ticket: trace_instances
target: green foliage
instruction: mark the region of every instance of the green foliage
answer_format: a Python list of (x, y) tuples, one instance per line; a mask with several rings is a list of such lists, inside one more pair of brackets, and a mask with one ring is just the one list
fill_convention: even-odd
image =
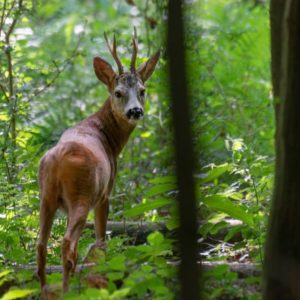
[(216, 194), (214, 195), (208, 196), (203, 199), (203, 203), (208, 206), (208, 207), (218, 211), (223, 212), (230, 216), (234, 218), (242, 221), (246, 224), (250, 226), (253, 226), (253, 220), (251, 215), (247, 214), (247, 212), (239, 206), (233, 204), (228, 198), (221, 195)]
[(16, 299), (23, 298), (27, 296), (32, 294), (36, 290), (25, 290), (13, 289), (4, 294), (4, 296), (0, 299), (3, 300), (11, 300)]
[(159, 198), (150, 202), (144, 202), (140, 203), (129, 209), (124, 211), (124, 216), (127, 217), (133, 217), (142, 214), (151, 210), (158, 209), (161, 207), (165, 206), (170, 204), (172, 202), (168, 199), (164, 198)]
[[(204, 273), (204, 277), (206, 283), (203, 295), (204, 299), (246, 299), (257, 300), (261, 298), (258, 290), (253, 289), (249, 292), (245, 284), (241, 283), (238, 286), (237, 282), (238, 278), (236, 273), (230, 271), (227, 265), (220, 265), (215, 268)], [(252, 281), (257, 283), (257, 278), (253, 277), (249, 277)]]
[[(170, 125), (170, 114), (164, 45), (167, 1), (105, 1), (58, 1), (24, 1), (22, 9), (12, 5), (15, 1), (7, 0), (6, 14), (11, 6), (11, 18), (17, 17), (17, 21), (8, 44), (1, 34), (0, 43), (0, 212), (0, 262), (5, 270), (10, 266), (35, 263), (35, 246), (39, 229), (39, 195), (36, 175), (40, 158), (44, 152), (56, 143), (62, 132), (98, 109), (109, 94), (94, 76), (92, 65), (92, 57), (98, 55), (113, 63), (103, 39), (103, 32), (116, 33), (122, 62), (128, 66), (131, 53), (130, 43), (133, 25), (137, 27), (139, 38), (139, 64), (161, 47), (162, 58), (156, 71), (147, 85), (146, 117), (133, 133), (119, 160), (118, 177), (112, 196), (109, 219), (116, 220), (164, 221), (171, 231), (179, 226), (176, 202), (177, 191)], [(268, 11), (267, 7), (242, 0), (186, 1), (186, 45), (195, 153), (195, 179), (201, 240), (212, 239), (218, 241), (201, 247), (202, 260), (233, 260), (237, 257), (246, 257), (245, 262), (261, 262), (273, 179), (273, 145), (274, 127), (269, 68), (269, 52)], [(87, 288), (74, 279), (72, 290), (66, 299), (171, 299), (178, 291), (178, 283), (175, 274), (176, 269), (168, 264), (169, 260), (176, 259), (178, 254), (172, 242), (156, 231), (148, 237), (146, 245), (129, 245), (129, 240), (117, 237), (110, 240), (106, 260), (94, 271), (107, 277), (109, 282), (108, 288), (99, 290)], [(218, 299), (220, 295), (238, 299), (255, 299), (257, 292), (244, 292), (235, 286), (258, 285), (255, 280), (241, 283), (235, 274), (221, 266), (204, 275), (208, 288), (205, 295), (206, 299)], [(48, 264), (60, 264), (60, 242), (65, 231), (66, 218), (58, 212), (48, 246)], [(37, 289), (37, 282), (31, 278), (32, 273), (6, 271), (0, 274), (0, 286), (13, 278), (24, 293)], [(79, 257), (83, 256), (88, 246), (94, 239), (87, 228), (79, 242)], [(61, 274), (53, 274), (48, 278), (50, 283), (61, 283)], [(1, 297), (11, 297), (19, 293), (17, 289), (10, 289)], [(8, 52), (11, 56), (13, 76), (9, 75)], [(10, 23), (6, 22), (3, 29), (7, 31)], [(13, 92), (9, 92), (12, 77)], [(11, 129), (15, 119), (16, 130)]]
[[(107, 289), (81, 288), (78, 292), (78, 282), (75, 280), (70, 292), (66, 295), (65, 299), (126, 299), (130, 298), (139, 299), (173, 299), (174, 287), (176, 286), (175, 269), (167, 263), (166, 258), (172, 254), (172, 242), (164, 237), (160, 232), (153, 232), (147, 238), (147, 244), (136, 246), (132, 246), (126, 245), (126, 239), (118, 238), (114, 238), (108, 242), (107, 256), (105, 261), (100, 261), (98, 265), (87, 272), (94, 276), (103, 277), (108, 282)], [(61, 282), (61, 276), (52, 275), (51, 274), (53, 284), (55, 278), (57, 283)], [(81, 273), (76, 280), (81, 280), (86, 276)]]

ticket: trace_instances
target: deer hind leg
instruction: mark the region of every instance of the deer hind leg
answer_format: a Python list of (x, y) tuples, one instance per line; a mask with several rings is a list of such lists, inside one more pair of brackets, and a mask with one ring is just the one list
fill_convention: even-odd
[(105, 242), (107, 220), (109, 211), (109, 203), (108, 198), (104, 198), (95, 208), (94, 213), (95, 211), (95, 227), (96, 241), (95, 246), (97, 246), (101, 248), (105, 247)]
[(66, 233), (63, 239), (62, 246), (63, 273), (63, 292), (67, 292), (69, 285), (69, 278), (71, 274), (75, 271), (77, 260), (77, 246), (80, 235), (85, 225), (88, 213), (88, 199), (83, 200), (81, 199), (72, 204), (76, 206), (70, 208), (68, 212), (68, 224)]
[(54, 204), (55, 202), (52, 198), (48, 197), (43, 197), (41, 201), (40, 214), (40, 229), (39, 238), (37, 246), (37, 274), (39, 278), (42, 290), (46, 284), (46, 279), (45, 270), (47, 250), (47, 242), (49, 238), (54, 217), (57, 208)]

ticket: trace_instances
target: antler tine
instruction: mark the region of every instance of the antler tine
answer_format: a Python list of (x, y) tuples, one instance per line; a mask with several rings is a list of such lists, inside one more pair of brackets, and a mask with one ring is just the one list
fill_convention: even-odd
[(131, 61), (130, 68), (131, 73), (135, 73), (136, 71), (135, 66), (137, 54), (138, 48), (137, 34), (136, 27), (134, 27), (134, 35), (132, 40), (133, 42), (133, 49)]
[(118, 67), (119, 75), (120, 75), (124, 72), (122, 64), (117, 54), (116, 39), (115, 34), (114, 36), (113, 41), (113, 45), (111, 48), (111, 45), (109, 43), (106, 32), (104, 32), (104, 37), (108, 48), (116, 63)]

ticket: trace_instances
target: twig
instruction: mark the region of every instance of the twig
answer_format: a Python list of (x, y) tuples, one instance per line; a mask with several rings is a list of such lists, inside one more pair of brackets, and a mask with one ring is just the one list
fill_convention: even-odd
[(8, 96), (5, 88), (4, 85), (3, 86), (0, 82), (0, 88), (2, 91), (8, 103), (10, 100)]
[(146, 0), (145, 5), (145, 7), (143, 11), (145, 23), (146, 34), (147, 46), (147, 56), (149, 56), (150, 55), (151, 47), (149, 31), (149, 25), (147, 19), (147, 14), (149, 6), (149, 0)]
[[(15, 4), (16, 0), (14, 0), (12, 3), (11, 7), (9, 8), (4, 18), (3, 23), (3, 27), (4, 29), (4, 24), (5, 24), (7, 19), (10, 15), (15, 6)], [(5, 34), (4, 30), (3, 31)]]
[(4, 20), (5, 12), (6, 8), (7, 0), (4, 0), (3, 6), (2, 8), (2, 12), (0, 22), (0, 36), (1, 38), (1, 33), (3, 30), (4, 24)]
[(7, 147), (7, 143), (8, 137), (11, 127), (11, 122), (9, 122), (5, 132), (4, 135), (4, 142), (1, 150), (2, 156), (2, 158), (4, 158)]
[[(20, 13), (22, 6), (22, 4), (23, 0), (19, 0), (19, 6), (15, 16), (13, 19), (13, 21), (9, 27), (7, 32), (6, 33), (6, 40), (8, 44), (10, 36), (11, 35), (13, 31), (19, 16), (17, 15)], [(10, 15), (15, 6), (15, 2), (17, 2), (14, 0), (11, 7), (8, 12), (6, 16), (6, 18)]]
[(6, 20), (8, 17), (9, 17), (15, 5), (16, 0), (13, 0), (11, 7), (9, 8), (5, 16), (4, 21), (4, 25)]
[(11, 182), (11, 174), (9, 166), (7, 161), (4, 155), (2, 156), (4, 157), (2, 157), (5, 164), (6, 171), (7, 175), (7, 181), (10, 182)]
[[(260, 199), (257, 188), (256, 183), (250, 171), (248, 171), (248, 175), (250, 176), (251, 180), (252, 186), (254, 190), (256, 201), (257, 208), (258, 208), (260, 200)], [(261, 264), (263, 265), (264, 261), (263, 263), (262, 245), (262, 244), (259, 238), (260, 236), (260, 232), (262, 232), (259, 220), (257, 223), (258, 229), (258, 234), (257, 234), (259, 249), (259, 253)], [(250, 170), (250, 166), (248, 163), (248, 170)], [(257, 211), (257, 215), (259, 214)], [(264, 188), (265, 184), (263, 187)]]
[[(5, 40), (6, 46), (7, 48), (5, 52), (7, 57), (8, 62), (9, 82), (9, 92), (11, 98), (13, 94), (13, 78), (12, 65), (12, 61), (10, 47), (10, 36), (12, 33), (16, 24), (20, 13), (22, 9), (22, 6), (23, 0), (19, 0), (18, 7), (18, 11), (17, 11), (12, 23), (9, 28), (7, 32), (5, 34)], [(10, 10), (7, 15), (8, 16), (9, 15), (11, 10), (13, 9), (15, 5), (15, 1), (14, 1)]]
[[(16, 167), (15, 163), (16, 163), (15, 149), (16, 147), (16, 111), (17, 103), (16, 97), (14, 97), (14, 78), (12, 60), (11, 52), (10, 37), (12, 33), (19, 18), (22, 8), (23, 0), (18, 0), (18, 7), (12, 22), (9, 27), (7, 32), (3, 31), (5, 35), (5, 42), (6, 46), (5, 53), (7, 59), (8, 77), (8, 102), (10, 102), (11, 112), (10, 125), (9, 127), (11, 132), (12, 150), (12, 157), (11, 161), (12, 171), (8, 173), (9, 181), (13, 180), (14, 175)], [(6, 18), (9, 17), (17, 2), (14, 0), (11, 6), (6, 15)], [(5, 154), (6, 147), (3, 147), (2, 150), (3, 158)], [(7, 136), (8, 139), (8, 133)], [(5, 143), (6, 145), (6, 140)]]

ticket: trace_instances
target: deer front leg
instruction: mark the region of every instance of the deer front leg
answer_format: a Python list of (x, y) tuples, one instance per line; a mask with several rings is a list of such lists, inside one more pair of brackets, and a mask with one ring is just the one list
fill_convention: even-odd
[(96, 206), (94, 211), (95, 217), (95, 222), (94, 220), (95, 228), (96, 241), (95, 246), (96, 246), (100, 248), (105, 248), (105, 247), (106, 225), (109, 211), (109, 205), (108, 198), (105, 198)]
[(94, 262), (94, 263), (98, 263), (101, 258), (105, 257), (105, 249), (106, 245), (105, 243), (106, 225), (108, 213), (108, 199), (102, 202), (100, 201), (98, 205), (95, 207), (94, 212), (94, 225), (95, 229), (96, 241), (95, 243), (91, 245), (84, 260), (85, 263)]

